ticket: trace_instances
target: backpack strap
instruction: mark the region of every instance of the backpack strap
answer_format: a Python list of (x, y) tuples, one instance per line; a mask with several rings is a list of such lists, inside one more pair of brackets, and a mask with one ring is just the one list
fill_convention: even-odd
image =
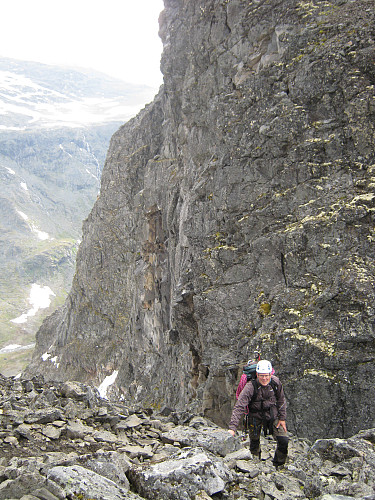
[(278, 390), (278, 385), (274, 379), (273, 380), (271, 376), (271, 379), (270, 384), (273, 389), (276, 395), (276, 391)]
[[(247, 408), (249, 412), (249, 407), (254, 400), (257, 394), (258, 390), (258, 388), (257, 379), (251, 379), (254, 391), (248, 406)], [(270, 383), (269, 383), (275, 393), (275, 397), (278, 389), (278, 385), (276, 381), (275, 380), (271, 378)]]
[[(254, 389), (253, 395), (250, 402), (251, 403), (255, 397), (257, 393), (258, 389), (257, 379), (251, 379), (252, 384)], [(276, 391), (278, 390), (278, 386), (277, 382), (273, 379), (271, 377), (270, 383), (269, 383), (276, 395)]]

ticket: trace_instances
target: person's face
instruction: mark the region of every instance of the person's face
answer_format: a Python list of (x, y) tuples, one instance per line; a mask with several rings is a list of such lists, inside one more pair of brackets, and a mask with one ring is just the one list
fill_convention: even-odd
[(257, 374), (257, 378), (258, 378), (261, 385), (264, 386), (268, 385), (271, 379), (271, 373), (266, 374), (258, 373)]

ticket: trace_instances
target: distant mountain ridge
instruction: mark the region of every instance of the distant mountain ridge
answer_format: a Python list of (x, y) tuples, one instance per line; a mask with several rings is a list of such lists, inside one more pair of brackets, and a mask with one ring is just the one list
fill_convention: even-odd
[(101, 124), (115, 121), (124, 122), (136, 113), (145, 102), (152, 100), (156, 90), (152, 87), (129, 84), (95, 71), (74, 69), (6, 58), (0, 58), (0, 130), (27, 130), (43, 127), (48, 128), (66, 126), (71, 127), (86, 126), (92, 124)]
[(88, 214), (99, 192), (101, 173), (111, 136), (121, 124), (137, 112), (147, 101), (152, 99), (154, 91), (151, 87), (132, 85), (95, 72), (0, 58), (0, 256), (0, 372), (7, 376), (18, 373), (31, 354), (31, 349), (24, 349), (33, 344), (36, 331), (44, 316), (62, 303), (71, 284), (74, 271), (76, 253), (81, 236), (82, 222)]

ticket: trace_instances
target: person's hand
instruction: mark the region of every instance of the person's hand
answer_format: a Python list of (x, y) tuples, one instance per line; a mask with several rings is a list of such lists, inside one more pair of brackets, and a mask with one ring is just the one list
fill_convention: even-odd
[(277, 425), (276, 426), (278, 429), (279, 427), (280, 425), (286, 433), (287, 432), (286, 423), (284, 420), (279, 420)]
[(234, 438), (235, 434), (235, 431), (230, 429), (228, 431)]

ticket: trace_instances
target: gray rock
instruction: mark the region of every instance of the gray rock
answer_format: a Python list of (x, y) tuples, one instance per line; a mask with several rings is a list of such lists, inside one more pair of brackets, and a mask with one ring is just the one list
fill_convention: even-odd
[(35, 490), (34, 489), (33, 494), (34, 498), (38, 498), (40, 500), (59, 500), (65, 497), (60, 497), (60, 498), (51, 493), (48, 489), (44, 488), (40, 488)]
[(116, 435), (109, 431), (96, 431), (92, 433), (92, 437), (97, 441), (100, 442), (115, 443), (119, 440), (118, 439)]
[(50, 439), (54, 440), (59, 439), (59, 438), (61, 434), (61, 429), (57, 428), (56, 427), (52, 425), (48, 425), (42, 430), (42, 434)]
[(98, 393), (95, 389), (78, 382), (74, 381), (68, 381), (63, 384), (61, 389), (62, 395), (68, 398), (76, 399), (81, 401), (84, 400), (89, 400), (100, 395)]
[(360, 456), (360, 452), (344, 440), (336, 438), (336, 439), (319, 440), (315, 442), (311, 449), (311, 450), (319, 453), (323, 458), (328, 459), (336, 463), (341, 461), (350, 459), (357, 456)]
[(44, 477), (36, 473), (24, 473), (26, 474), (21, 474), (17, 477), (13, 479), (6, 479), (0, 483), (0, 500), (6, 500), (20, 498), (24, 495), (32, 493), (33, 490), (40, 488), (44, 481)]
[(234, 452), (240, 448), (240, 442), (234, 438), (225, 430), (213, 427), (208, 428), (200, 427), (198, 431), (192, 427), (177, 426), (168, 432), (162, 434), (162, 439), (170, 443), (178, 442), (184, 446), (199, 446), (223, 457), (230, 453)]
[(281, 473), (275, 473), (270, 477), (260, 479), (261, 484), (261, 488), (264, 494), (267, 495), (271, 498), (278, 500), (287, 500), (291, 498), (298, 499), (298, 498), (302, 499), (306, 498), (303, 489), (303, 484), (297, 479), (291, 478)]
[(237, 460), (235, 464), (238, 470), (242, 472), (248, 473), (248, 474), (250, 478), (254, 478), (258, 476), (261, 472), (259, 465), (255, 464), (250, 461), (246, 460)]
[(171, 459), (142, 469), (134, 468), (129, 471), (130, 477), (140, 494), (152, 499), (165, 498), (183, 500), (187, 500), (194, 497), (199, 491), (203, 490), (210, 495), (217, 493), (223, 490), (227, 481), (231, 480), (231, 473), (225, 466), (223, 462), (210, 453), (200, 448), (194, 448), (183, 450), (171, 457)]
[[(49, 472), (56, 467), (72, 468), (79, 466), (112, 482), (130, 495), (129, 488), (137, 488), (142, 496), (150, 498), (152, 494), (147, 474), (153, 478), (152, 485), (158, 476), (162, 484), (155, 494), (169, 498), (198, 498), (213, 495), (214, 485), (223, 487), (222, 493), (229, 500), (238, 500), (241, 490), (255, 498), (266, 497), (298, 499), (302, 497), (317, 498), (325, 494), (343, 494), (357, 498), (371, 498), (375, 484), (373, 440), (375, 429), (365, 430), (347, 439), (319, 440), (312, 445), (291, 436), (289, 457), (286, 466), (276, 472), (271, 462), (275, 447), (275, 441), (261, 437), (263, 461), (255, 461), (250, 454), (247, 441), (237, 441), (241, 448), (220, 458), (220, 446), (212, 444), (222, 432), (229, 434), (200, 416), (173, 414), (176, 421), (186, 420), (186, 425), (172, 426), (177, 434), (168, 436), (175, 443), (179, 434), (181, 446), (185, 446), (188, 439), (201, 440), (204, 435), (203, 445), (217, 449), (214, 454), (203, 449), (182, 449), (163, 442), (167, 439), (162, 434), (151, 431), (151, 421), (157, 421), (164, 426), (163, 417), (141, 420), (149, 424), (123, 429), (118, 436), (109, 431), (112, 415), (132, 413), (129, 408), (107, 403), (106, 412), (88, 411), (90, 401), (72, 400), (64, 406), (66, 400), (57, 387), (53, 390), (56, 397), (49, 400), (60, 407), (62, 419), (53, 423), (23, 424), (11, 423), (7, 418), (1, 419), (0, 433), (3, 437), (0, 447), (0, 453), (4, 455), (0, 463), (0, 482), (4, 498), (18, 498), (27, 495), (66, 500), (65, 481), (56, 482)], [(8, 402), (14, 392), (11, 381), (4, 381), (0, 376), (0, 404)], [(27, 414), (31, 403), (26, 394), (19, 393), (17, 404), (20, 414)], [(81, 415), (82, 419), (65, 423), (72, 409)], [(44, 438), (51, 428), (56, 428), (61, 434), (52, 440)], [(16, 447), (6, 442), (6, 437), (16, 437), (18, 441)], [(99, 443), (92, 436), (100, 435), (112, 437)], [(67, 430), (69, 426), (77, 432), (74, 439)], [(202, 462), (207, 466), (208, 480), (204, 475)], [(176, 481), (172, 478), (178, 478), (179, 486), (176, 494)], [(99, 445), (104, 450), (95, 452)], [(128, 445), (121, 442), (126, 438)], [(98, 488), (95, 495), (101, 495)], [(49, 390), (47, 383), (44, 389)]]
[(150, 446), (148, 446), (130, 445), (126, 444), (125, 446), (121, 447), (121, 450), (126, 453), (131, 457), (129, 458), (143, 457), (150, 458), (153, 456), (152, 449)]
[(336, 495), (324, 494), (326, 495), (322, 495), (319, 500), (349, 500), (355, 498), (355, 497), (343, 495)]
[(133, 414), (127, 418), (116, 425), (116, 429), (119, 430), (133, 428), (139, 427), (142, 423), (143, 421), (137, 415)]
[(24, 418), (25, 423), (31, 424), (38, 423), (42, 424), (51, 423), (56, 420), (62, 420), (62, 414), (60, 410), (56, 408), (42, 408), (44, 409), (37, 410), (26, 414)]
[(71, 421), (67, 424), (66, 429), (68, 438), (75, 439), (83, 439), (86, 435), (91, 433), (94, 431), (93, 427), (85, 425), (81, 421), (77, 420), (78, 421)]
[(68, 467), (58, 466), (49, 470), (47, 478), (62, 486), (67, 495), (75, 496), (82, 495), (89, 498), (97, 498), (103, 500), (118, 500), (126, 498), (133, 498), (129, 492), (129, 494), (122, 488), (118, 486), (112, 481), (92, 471), (77, 465)]
[(131, 466), (130, 462), (126, 457), (126, 455), (115, 452), (104, 452), (100, 453), (85, 455), (79, 457), (78, 459), (72, 460), (72, 464), (75, 463), (93, 471), (100, 475), (105, 477), (111, 480), (126, 490), (129, 490), (129, 482), (125, 474)]

